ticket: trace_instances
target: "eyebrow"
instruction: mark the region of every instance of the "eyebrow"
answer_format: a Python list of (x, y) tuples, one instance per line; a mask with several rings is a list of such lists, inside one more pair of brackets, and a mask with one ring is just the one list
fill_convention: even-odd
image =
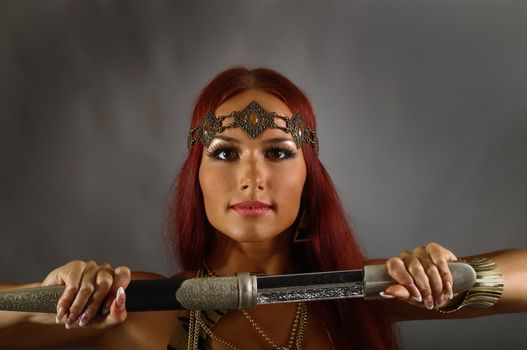
[[(285, 142), (289, 141), (290, 142), (294, 142), (294, 140), (289, 138), (281, 137), (274, 137), (276, 138), (272, 138), (264, 140), (263, 143), (268, 144)], [(231, 137), (223, 135), (218, 135), (213, 138), (215, 139), (219, 139), (228, 142), (239, 144), (240, 142), (238, 139)]]

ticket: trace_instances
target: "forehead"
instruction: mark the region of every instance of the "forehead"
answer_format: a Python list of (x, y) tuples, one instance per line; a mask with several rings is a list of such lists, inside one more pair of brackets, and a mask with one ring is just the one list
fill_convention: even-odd
[(251, 89), (243, 92), (230, 98), (224, 102), (214, 111), (215, 115), (227, 115), (234, 111), (240, 111), (249, 105), (252, 101), (256, 101), (261, 106), (269, 113), (273, 112), (281, 115), (291, 117), (292, 113), (288, 107), (283, 101), (271, 94), (259, 89)]

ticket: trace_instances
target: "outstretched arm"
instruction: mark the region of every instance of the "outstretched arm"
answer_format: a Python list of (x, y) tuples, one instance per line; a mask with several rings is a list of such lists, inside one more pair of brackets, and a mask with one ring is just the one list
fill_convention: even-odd
[[(150, 347), (156, 340), (167, 343), (170, 333), (171, 321), (174, 317), (173, 313), (138, 313), (128, 316), (125, 307), (125, 295), (122, 291), (128, 284), (131, 278), (142, 279), (164, 278), (158, 275), (149, 273), (137, 273), (131, 274), (129, 269), (124, 267), (113, 269), (107, 264), (99, 265), (93, 262), (73, 261), (51, 272), (43, 282), (22, 286), (0, 285), (3, 290), (44, 285), (64, 284), (66, 288), (57, 305), (57, 314), (13, 312), (0, 311), (0, 347), (43, 347), (66, 346), (94, 346), (110, 349), (118, 348), (139, 349), (147, 339)], [(98, 315), (97, 311), (102, 308), (108, 311), (103, 315)]]
[(494, 261), (501, 272), (503, 279), (503, 292), (496, 304), (489, 308), (479, 309), (468, 307), (462, 308), (455, 312), (445, 313), (438, 310), (452, 307), (462, 302), (466, 294), (451, 295), (452, 278), (447, 263), (458, 259), (451, 251), (435, 243), (430, 243), (425, 246), (416, 248), (410, 252), (404, 250), (398, 257), (393, 257), (385, 261), (389, 273), (399, 283), (388, 288), (384, 294), (387, 305), (392, 311), (396, 320), (404, 320), (475, 317), (501, 313), (520, 312), (527, 312), (527, 257), (527, 249), (513, 249), (497, 251), (463, 258), (468, 261), (478, 257), (485, 257)]

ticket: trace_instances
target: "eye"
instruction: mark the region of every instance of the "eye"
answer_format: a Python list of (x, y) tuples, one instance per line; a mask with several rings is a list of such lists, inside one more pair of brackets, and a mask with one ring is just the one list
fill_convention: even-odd
[(294, 157), (296, 153), (291, 151), (291, 150), (285, 148), (275, 147), (271, 147), (267, 152), (267, 157), (272, 158), (270, 159), (281, 160), (286, 159)]
[(208, 156), (215, 160), (222, 161), (230, 161), (236, 159), (238, 156), (237, 152), (234, 148), (228, 147), (219, 147), (219, 148), (211, 150), (211, 152), (208, 152)]

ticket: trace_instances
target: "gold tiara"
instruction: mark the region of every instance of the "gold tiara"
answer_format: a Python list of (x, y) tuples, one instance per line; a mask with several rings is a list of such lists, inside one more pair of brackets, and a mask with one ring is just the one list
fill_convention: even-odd
[[(270, 128), (278, 129), (291, 134), (298, 149), (305, 143), (310, 144), (318, 155), (319, 148), (318, 141), (315, 131), (306, 125), (300, 113), (296, 112), (292, 117), (281, 116), (273, 112), (269, 113), (262, 108), (257, 102), (253, 101), (246, 108), (241, 111), (235, 111), (228, 115), (220, 116), (215, 116), (213, 112), (209, 111), (199, 125), (189, 131), (188, 144), (189, 150), (199, 139), (207, 148), (216, 134), (231, 128), (240, 128), (246, 132), (250, 137), (254, 139), (267, 129)], [(275, 118), (285, 121), (286, 127), (280, 126), (275, 123)], [(235, 119), (229, 124), (223, 126), (223, 122), (227, 118)]]

